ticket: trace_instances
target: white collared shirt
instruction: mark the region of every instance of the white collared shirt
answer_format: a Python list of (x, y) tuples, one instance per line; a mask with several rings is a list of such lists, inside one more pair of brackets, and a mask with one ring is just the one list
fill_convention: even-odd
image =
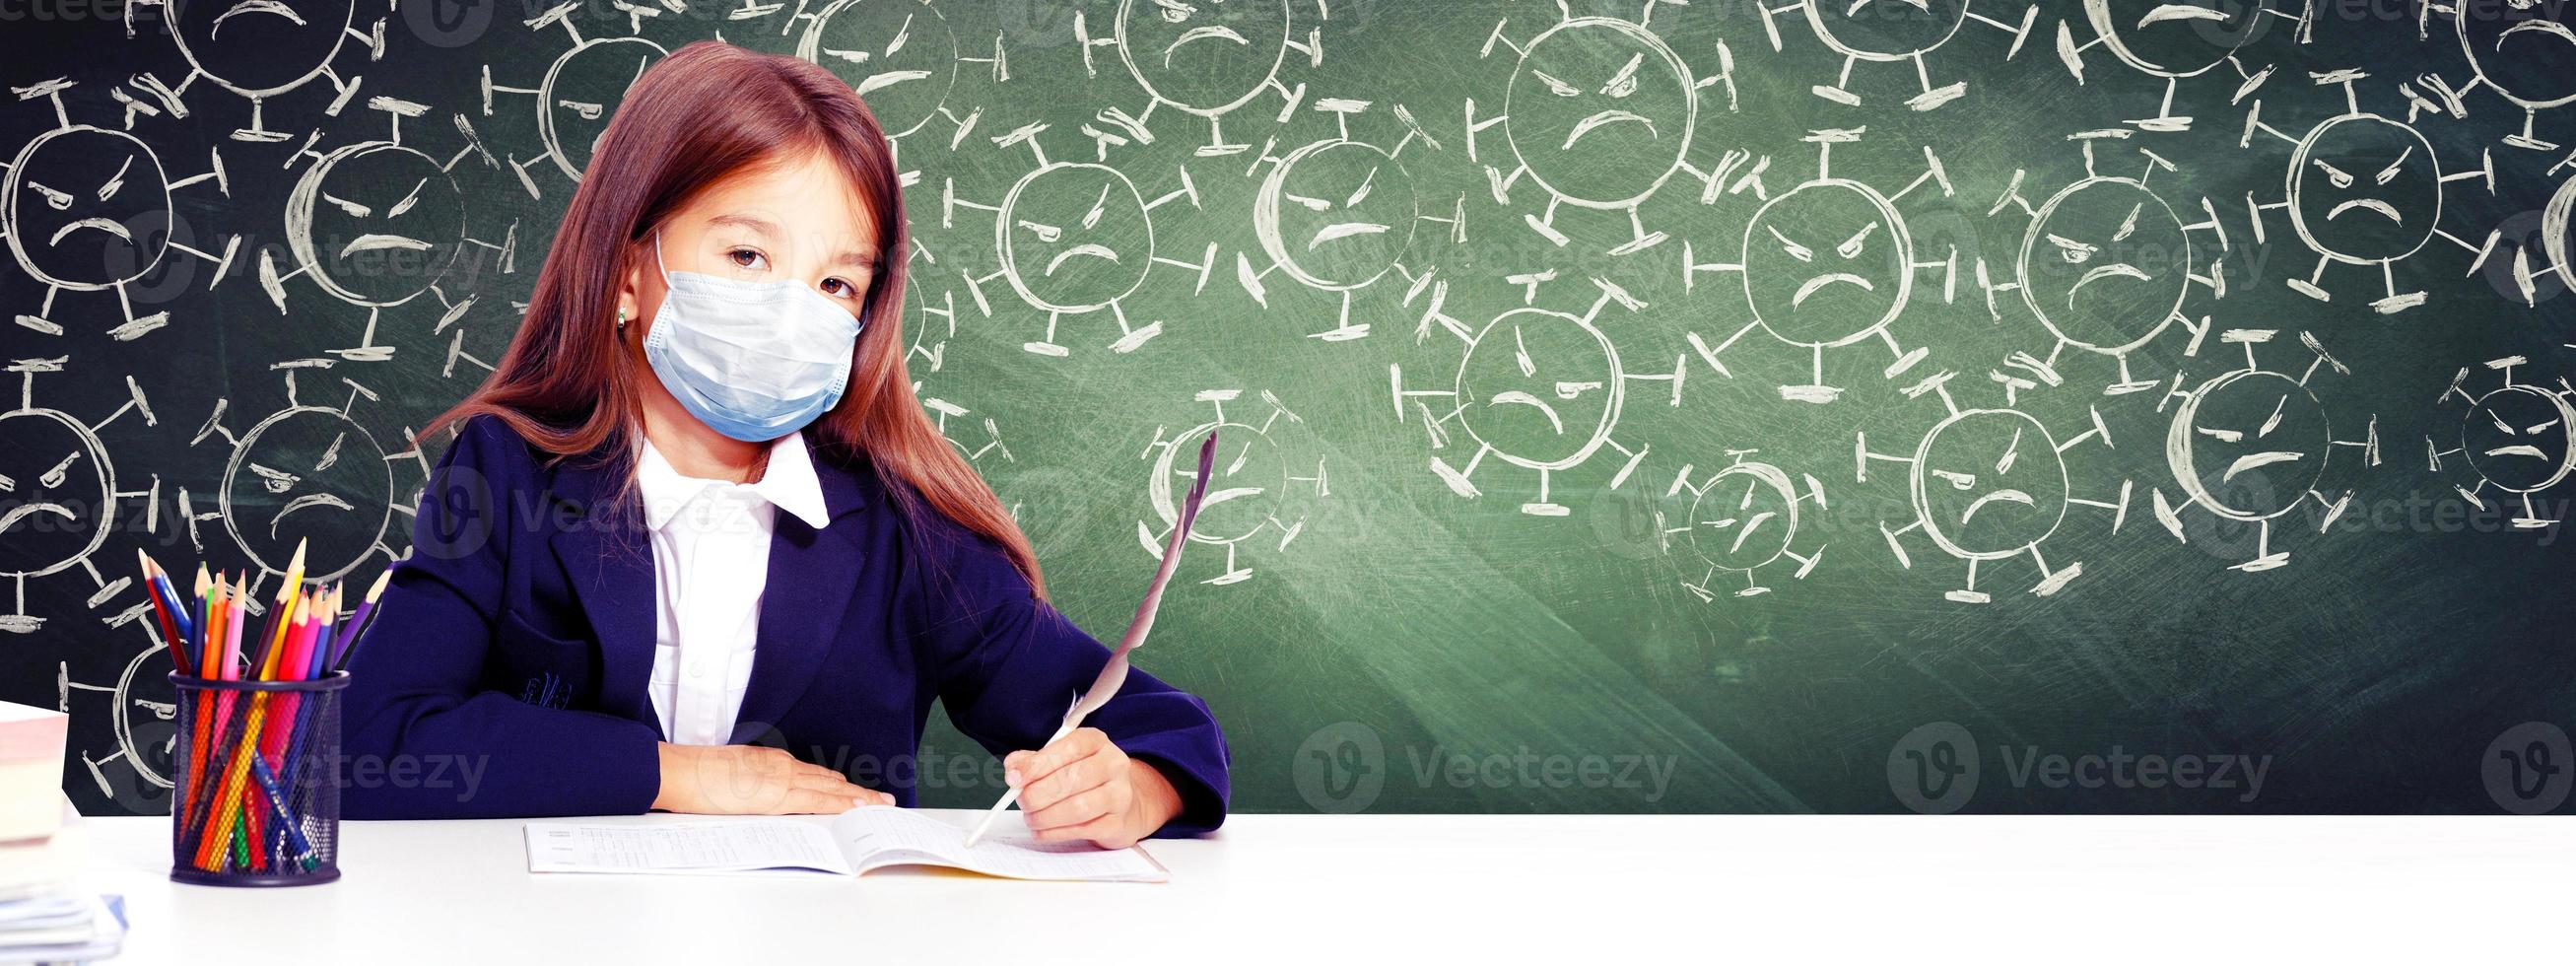
[(647, 690), (667, 741), (688, 745), (728, 744), (752, 671), (776, 510), (783, 509), (818, 530), (829, 520), (807, 445), (798, 432), (771, 443), (766, 471), (760, 481), (747, 484), (682, 476), (647, 440), (636, 470), (655, 567), (657, 610), (655, 655)]

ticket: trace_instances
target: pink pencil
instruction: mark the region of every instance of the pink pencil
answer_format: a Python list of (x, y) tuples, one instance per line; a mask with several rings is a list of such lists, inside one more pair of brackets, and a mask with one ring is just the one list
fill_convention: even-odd
[[(224, 640), (222, 651), (220, 675), (223, 680), (237, 680), (240, 663), (240, 645), (245, 626), (247, 606), (236, 606), (229, 615), (229, 627)], [(248, 591), (237, 582), (236, 586), (238, 599), (246, 604), (250, 599)]]

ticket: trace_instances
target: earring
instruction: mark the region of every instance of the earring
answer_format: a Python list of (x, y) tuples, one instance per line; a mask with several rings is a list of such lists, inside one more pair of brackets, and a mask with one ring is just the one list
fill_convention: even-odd
[(622, 334), (627, 328), (628, 313), (626, 309), (622, 307), (618, 310), (617, 321), (617, 329)]

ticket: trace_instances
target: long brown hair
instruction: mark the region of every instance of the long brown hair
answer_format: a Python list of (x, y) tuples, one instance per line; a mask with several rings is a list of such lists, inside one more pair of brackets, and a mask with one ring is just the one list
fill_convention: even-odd
[(906, 368), (903, 323), (909, 235), (891, 150), (876, 120), (849, 84), (814, 63), (713, 42), (686, 45), (640, 75), (607, 127), (546, 258), (522, 324), (498, 367), (474, 393), (429, 424), (431, 430), (479, 415), (496, 417), (555, 460), (592, 459), (632, 469), (642, 395), (613, 323), (616, 298), (644, 239), (703, 190), (731, 173), (796, 150), (823, 150), (835, 159), (865, 199), (882, 246), (846, 394), (807, 431), (818, 457), (845, 466), (872, 465), (907, 514), (917, 517), (926, 508), (999, 545), (1041, 598), (1045, 587), (1030, 544), (987, 484), (936, 429), (919, 404)]

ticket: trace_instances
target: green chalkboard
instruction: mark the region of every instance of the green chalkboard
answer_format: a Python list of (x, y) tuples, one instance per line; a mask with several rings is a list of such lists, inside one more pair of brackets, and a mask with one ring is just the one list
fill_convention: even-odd
[[(1254, 811), (2521, 811), (2562, 809), (2576, 673), (2561, 605), (2576, 327), (2567, 297), (2571, 48), (2510, 24), (2558, 9), (2414, 13), (2273, 0), (2216, 10), (2118, 2), (1691, 3), (821, 0), (603, 5), (299, 0), (297, 25), (185, 7), (8, 29), (9, 263), (0, 264), (16, 410), (0, 416), (0, 509), (8, 518), (4, 696), (76, 714), (66, 787), (86, 808), (166, 809), (168, 707), (130, 573), (132, 551), (270, 573), (307, 537), (322, 572), (365, 579), (408, 545), (409, 505), (444, 440), (412, 437), (498, 359), (594, 140), (637, 70), (683, 43), (712, 38), (823, 62), (859, 87), (896, 141), (914, 233), (908, 363), (928, 406), (1029, 532), (1063, 611), (1099, 637), (1121, 630), (1174, 514), (1174, 454), (1219, 431), (1219, 477), (1141, 666), (1206, 697), (1230, 736), (1238, 807)], [(980, 806), (998, 783), (984, 755), (943, 724), (924, 750), (927, 803)]]

